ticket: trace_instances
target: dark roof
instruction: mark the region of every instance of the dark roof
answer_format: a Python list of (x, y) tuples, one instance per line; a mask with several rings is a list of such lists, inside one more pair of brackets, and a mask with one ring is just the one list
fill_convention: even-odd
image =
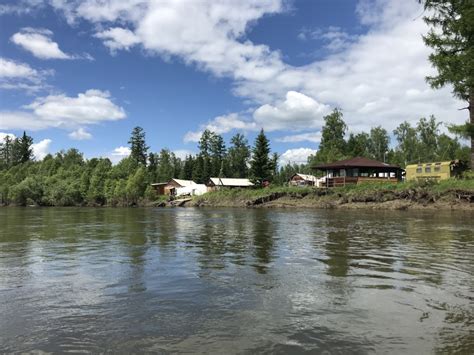
[(402, 169), (396, 165), (392, 165), (374, 160), (362, 157), (356, 157), (354, 158), (348, 159), (334, 162), (325, 164), (321, 164), (313, 166), (312, 169), (326, 170), (331, 169), (356, 168), (367, 168), (390, 169)]

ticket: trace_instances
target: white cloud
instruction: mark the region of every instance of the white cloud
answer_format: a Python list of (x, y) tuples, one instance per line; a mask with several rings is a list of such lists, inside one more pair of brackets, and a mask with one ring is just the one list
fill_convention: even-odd
[(218, 134), (224, 134), (234, 130), (246, 131), (247, 130), (255, 130), (259, 128), (254, 122), (242, 119), (238, 113), (230, 113), (230, 114), (219, 116), (210, 121), (206, 124), (202, 126), (200, 130), (196, 131), (190, 131), (185, 134), (184, 139), (185, 142), (198, 142), (201, 137), (203, 131), (206, 129)]
[(0, 129), (22, 129), (37, 130), (52, 127), (74, 128), (74, 127), (98, 123), (106, 121), (113, 121), (122, 119), (126, 117), (124, 109), (114, 104), (111, 100), (110, 92), (91, 89), (84, 93), (80, 93), (75, 97), (70, 97), (63, 94), (59, 95), (51, 95), (37, 99), (30, 104), (23, 107), (29, 111), (0, 111)]
[(108, 158), (115, 164), (116, 163), (117, 163), (124, 158), (128, 157), (131, 153), (131, 149), (128, 147), (124, 146), (120, 146), (116, 148), (109, 154)]
[(280, 157), (280, 165), (292, 164), (296, 163), (297, 164), (306, 164), (309, 156), (312, 155), (316, 154), (317, 150), (315, 150), (308, 148), (298, 148), (296, 149), (290, 149), (283, 153)]
[[(255, 117), (277, 117), (276, 123), (265, 120), (257, 122), (273, 129), (287, 129), (289, 122), (284, 118), (292, 116), (279, 101), (288, 92), (295, 91), (310, 98), (320, 105), (342, 108), (346, 122), (354, 130), (367, 130), (372, 126), (381, 124), (390, 131), (404, 120), (414, 122), (421, 116), (433, 114), (445, 122), (456, 123), (465, 121), (465, 112), (456, 110), (464, 105), (451, 97), (450, 87), (437, 91), (429, 89), (424, 78), (434, 72), (427, 58), (431, 51), (424, 44), (420, 35), (428, 30), (422, 19), (422, 6), (416, 1), (382, 0), (359, 0), (357, 8), (360, 23), (368, 30), (354, 39), (338, 28), (327, 29), (319, 35), (338, 52), (307, 65), (296, 67), (283, 62), (282, 55), (265, 45), (252, 43), (246, 35), (253, 25), (264, 16), (286, 11), (282, 1), (266, 0), (259, 2), (215, 0), (189, 1), (168, 1), (136, 0), (124, 2), (119, 0), (71, 2), (57, 0), (51, 4), (65, 13), (67, 19), (82, 18), (105, 28), (104, 33), (117, 27), (109, 25), (119, 23), (130, 31), (132, 43), (140, 46), (148, 55), (153, 54), (168, 58), (176, 57), (216, 76), (227, 76), (234, 80), (233, 93), (264, 107)], [(317, 129), (319, 117), (308, 115), (295, 122), (300, 129), (311, 127)], [(130, 46), (111, 35), (103, 38), (126, 50)], [(413, 95), (414, 91), (422, 94)]]
[(118, 50), (127, 50), (141, 42), (139, 39), (133, 32), (128, 29), (117, 27), (115, 27), (98, 33), (94, 36), (103, 40), (105, 46), (107, 46), (113, 54)]
[(37, 143), (32, 144), (33, 153), (36, 159), (38, 160), (42, 160), (49, 152), (50, 145), (53, 141), (50, 139), (44, 139)]
[(83, 140), (88, 140), (92, 139), (92, 134), (91, 134), (84, 129), (85, 128), (80, 127), (80, 128), (74, 131), (67, 135), (71, 138), (71, 139), (80, 141)]
[(81, 58), (90, 60), (94, 59), (89, 54), (79, 55), (74, 55), (68, 54), (62, 51), (57, 43), (52, 40), (53, 32), (47, 29), (35, 28), (31, 28), (27, 27), (16, 33), (11, 38), (12, 42), (33, 54), (36, 57), (42, 59), (79, 59)]
[(190, 150), (182, 149), (178, 149), (173, 151), (176, 156), (177, 157), (183, 160), (188, 156), (191, 155), (195, 155), (196, 153)]
[(43, 81), (46, 76), (52, 74), (52, 71), (39, 71), (31, 67), (27, 64), (0, 57), (0, 89), (23, 89), (29, 91), (36, 91), (44, 87)]
[(267, 131), (280, 130), (287, 130), (308, 129), (321, 127), (323, 121), (322, 117), (330, 111), (330, 106), (319, 103), (312, 98), (301, 93), (293, 91), (289, 91), (286, 95), (286, 99), (282, 102), (272, 105), (266, 104), (258, 108), (253, 115), (257, 125), (264, 127)]
[(288, 135), (283, 137), (277, 138), (276, 139), (277, 142), (289, 143), (293, 143), (307, 141), (317, 143), (319, 143), (321, 139), (321, 132), (311, 132), (309, 133), (304, 133), (292, 135)]
[(0, 143), (3, 143), (5, 138), (8, 136), (12, 140), (16, 138), (16, 136), (12, 133), (0, 132)]

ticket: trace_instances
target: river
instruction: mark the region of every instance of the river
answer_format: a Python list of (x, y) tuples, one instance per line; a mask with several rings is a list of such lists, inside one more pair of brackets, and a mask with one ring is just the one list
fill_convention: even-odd
[(325, 353), (329, 354), (404, 353), (474, 353), (474, 215), (468, 212), (450, 212), (234, 209), (6, 208), (0, 208), (0, 352), (110, 352), (215, 353)]

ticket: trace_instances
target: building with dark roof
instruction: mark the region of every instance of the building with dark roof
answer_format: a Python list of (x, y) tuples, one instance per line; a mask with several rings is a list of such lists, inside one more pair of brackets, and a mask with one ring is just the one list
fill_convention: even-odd
[(401, 180), (404, 170), (397, 166), (362, 157), (355, 157), (355, 158), (343, 160), (325, 164), (314, 165), (311, 169), (325, 172), (326, 176), (326, 182), (325, 187), (331, 187), (344, 186), (347, 184), (357, 184), (365, 182), (377, 182), (384, 181), (397, 182)]

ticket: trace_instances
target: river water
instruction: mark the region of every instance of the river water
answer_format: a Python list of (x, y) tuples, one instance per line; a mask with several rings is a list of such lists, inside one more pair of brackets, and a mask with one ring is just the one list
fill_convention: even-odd
[(247, 353), (324, 353), (328, 354), (405, 353), (474, 353), (474, 214), (467, 212), (393, 212), (318, 210), (221, 209), (3, 208), (0, 212), (0, 352), (78, 352)]

